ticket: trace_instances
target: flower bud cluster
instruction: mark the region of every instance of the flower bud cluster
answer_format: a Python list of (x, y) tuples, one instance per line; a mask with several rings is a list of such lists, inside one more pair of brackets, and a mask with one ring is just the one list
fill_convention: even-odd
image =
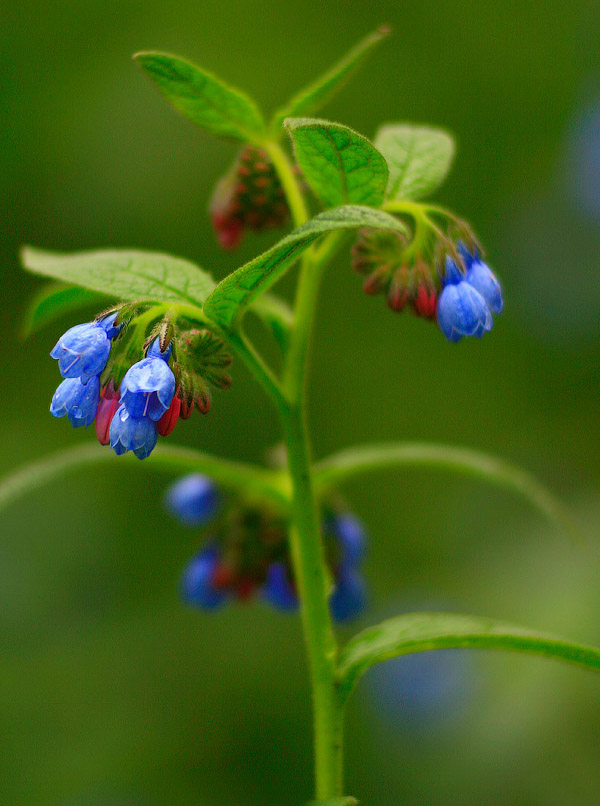
[[(492, 314), (501, 313), (503, 306), (502, 290), (496, 277), (481, 257), (478, 249), (464, 224), (461, 240), (454, 242), (443, 236), (435, 246), (420, 254), (415, 249), (413, 244), (407, 246), (405, 238), (395, 233), (361, 230), (353, 249), (353, 267), (357, 272), (366, 276), (363, 287), (367, 294), (385, 293), (388, 307), (399, 312), (408, 307), (417, 315), (427, 319), (436, 320), (441, 330), (449, 341), (457, 342), (464, 336), (481, 336), (492, 328)], [(430, 256), (436, 252), (435, 260)]]
[[(280, 611), (296, 611), (299, 605), (287, 538), (290, 526), (286, 516), (261, 503), (239, 501), (223, 502), (214, 484), (207, 477), (193, 473), (182, 478), (169, 488), (166, 497), (167, 509), (185, 524), (204, 528), (205, 540), (203, 547), (189, 562), (182, 575), (182, 596), (187, 603), (205, 609), (214, 609), (232, 599), (247, 600), (259, 592), (264, 601)], [(354, 618), (364, 609), (366, 596), (364, 583), (358, 571), (364, 554), (366, 536), (361, 523), (352, 514), (330, 511), (325, 514), (323, 534), (325, 555), (333, 583), (330, 599), (331, 615), (340, 622)]]
[[(173, 327), (167, 319), (155, 328), (145, 345), (143, 358), (131, 364), (130, 354), (140, 354), (135, 338), (108, 363), (111, 352), (111, 340), (122, 335), (123, 325), (114, 323), (121, 314), (117, 312), (93, 322), (73, 327), (61, 337), (51, 353), (65, 379), (55, 392), (50, 409), (55, 417), (67, 416), (73, 426), (89, 426), (95, 421), (97, 439), (103, 445), (110, 445), (117, 455), (131, 451), (140, 459), (147, 458), (155, 447), (159, 436), (167, 436), (173, 431), (180, 417), (189, 418), (195, 405), (204, 414), (211, 408), (207, 381), (226, 389), (232, 381), (223, 370), (232, 360), (225, 352), (222, 340), (205, 330), (187, 331), (177, 338)], [(175, 361), (172, 354), (176, 345), (181, 348), (181, 361)]]
[(209, 207), (212, 223), (221, 246), (226, 249), (233, 249), (240, 243), (245, 229), (259, 232), (267, 229), (280, 227), (286, 223), (289, 217), (289, 208), (275, 169), (266, 152), (253, 146), (246, 146), (229, 172), (220, 180), (215, 189)]

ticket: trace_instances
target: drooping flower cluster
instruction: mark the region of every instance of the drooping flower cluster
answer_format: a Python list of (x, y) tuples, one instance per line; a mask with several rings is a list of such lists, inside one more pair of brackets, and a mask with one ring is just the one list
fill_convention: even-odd
[(246, 146), (228, 173), (220, 180), (215, 189), (209, 206), (212, 222), (220, 244), (225, 249), (234, 249), (241, 241), (245, 229), (259, 232), (267, 229), (280, 227), (286, 223), (289, 217), (289, 208), (275, 169), (266, 152), (253, 146)]
[[(223, 369), (231, 363), (231, 358), (224, 350), (224, 342), (205, 330), (185, 331), (176, 338), (168, 320), (155, 327), (140, 360), (131, 364), (131, 356), (137, 352), (135, 337), (126, 345), (111, 352), (111, 340), (123, 335), (124, 324), (115, 324), (120, 312), (115, 312), (96, 321), (76, 326), (65, 333), (51, 352), (66, 380), (56, 390), (50, 409), (55, 417), (67, 416), (73, 426), (89, 426), (95, 421), (97, 439), (103, 445), (110, 445), (117, 455), (132, 451), (140, 460), (148, 457), (156, 445), (158, 436), (166, 436), (172, 432), (180, 417), (188, 418), (195, 407), (204, 413), (209, 411), (211, 399), (207, 385), (209, 381), (220, 388), (228, 388), (232, 381)], [(170, 367), (175, 341), (179, 347), (180, 359)]]
[[(185, 524), (204, 527), (207, 536), (203, 547), (183, 571), (181, 587), (184, 600), (190, 604), (205, 609), (214, 609), (232, 599), (246, 600), (259, 591), (262, 599), (280, 611), (295, 611), (299, 607), (287, 538), (290, 525), (285, 515), (274, 511), (267, 505), (234, 501), (223, 504), (216, 488), (210, 479), (199, 474), (192, 474), (182, 478), (169, 488), (166, 497), (167, 508)], [(364, 583), (358, 571), (365, 549), (365, 532), (359, 521), (351, 514), (329, 511), (324, 520), (324, 544), (326, 560), (333, 583), (330, 599), (330, 606), (333, 617), (340, 622), (356, 617), (364, 608), (366, 596)]]
[(502, 290), (496, 277), (481, 257), (478, 249), (471, 238), (469, 249), (461, 239), (455, 243), (445, 238), (433, 249), (439, 253), (436, 259), (415, 254), (401, 234), (365, 230), (360, 232), (353, 249), (353, 266), (356, 271), (366, 276), (363, 287), (367, 294), (384, 293), (389, 307), (397, 312), (409, 307), (416, 315), (436, 321), (448, 341), (458, 342), (463, 336), (481, 336), (492, 328), (492, 314), (501, 313), (503, 306)]
[(89, 426), (95, 419), (100, 399), (100, 376), (106, 365), (111, 349), (111, 340), (118, 335), (120, 328), (114, 324), (118, 313), (114, 313), (98, 320), (74, 326), (62, 335), (49, 355), (57, 360), (60, 372), (65, 379), (59, 386), (53, 396), (50, 408), (51, 413), (58, 418), (67, 416), (73, 427)]

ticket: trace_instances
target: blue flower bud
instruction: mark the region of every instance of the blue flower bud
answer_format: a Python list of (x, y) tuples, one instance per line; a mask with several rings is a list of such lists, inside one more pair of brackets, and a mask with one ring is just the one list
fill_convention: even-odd
[(464, 336), (475, 336), (480, 337), (487, 331), (491, 330), (493, 323), (492, 316), (484, 298), (476, 289), (465, 280), (453, 260), (449, 256), (446, 260), (446, 274), (444, 279), (445, 285), (438, 300), (437, 314), (438, 324), (448, 341), (457, 342)]
[(287, 572), (283, 563), (275, 562), (270, 565), (267, 572), (267, 578), (262, 591), (263, 598), (276, 609), (284, 611), (295, 611), (298, 607), (298, 598), (288, 578)]
[(214, 609), (225, 603), (227, 595), (224, 591), (216, 590), (213, 584), (213, 576), (219, 562), (219, 553), (215, 546), (208, 546), (200, 552), (189, 562), (182, 575), (181, 584), (181, 595), (186, 603), (206, 609)]
[(330, 596), (329, 602), (332, 615), (336, 621), (341, 622), (353, 619), (361, 613), (366, 604), (366, 590), (362, 577), (352, 569), (342, 565), (334, 590)]
[(503, 305), (503, 298), (501, 286), (493, 273), (488, 266), (479, 259), (474, 259), (466, 274), (465, 281), (479, 292), (486, 302), (491, 313), (496, 314), (502, 313)]
[(66, 378), (80, 378), (84, 384), (89, 378), (100, 374), (105, 367), (111, 348), (110, 340), (105, 329), (97, 321), (74, 326), (61, 336), (50, 354), (52, 358), (57, 359), (61, 375)]
[(365, 553), (366, 533), (363, 524), (353, 515), (349, 513), (333, 516), (327, 519), (325, 526), (326, 531), (337, 539), (340, 545), (342, 558), (342, 562), (347, 565), (357, 565), (362, 559)]
[(216, 514), (219, 504), (219, 495), (217, 487), (209, 477), (196, 473), (182, 477), (168, 488), (165, 498), (165, 503), (170, 512), (185, 524), (192, 526), (200, 526), (207, 522)]
[(98, 377), (94, 376), (84, 385), (79, 378), (68, 378), (61, 383), (54, 394), (50, 407), (50, 411), (53, 416), (59, 418), (67, 415), (72, 427), (88, 426), (94, 421), (100, 398), (100, 386)]
[(164, 354), (160, 353), (156, 354), (157, 338), (148, 351), (148, 356), (135, 364), (128, 370), (123, 379), (120, 389), (121, 400), (131, 415), (136, 418), (149, 417), (156, 422), (170, 407), (175, 391), (176, 383), (174, 375), (167, 362), (169, 350)]
[(158, 435), (156, 422), (147, 417), (136, 418), (131, 415), (122, 403), (117, 410), (111, 422), (109, 434), (111, 447), (118, 456), (130, 450), (141, 460), (148, 457), (156, 445)]
[(119, 312), (115, 312), (95, 322), (104, 329), (109, 339), (114, 339), (120, 332), (123, 326), (122, 324), (115, 326), (114, 324)]

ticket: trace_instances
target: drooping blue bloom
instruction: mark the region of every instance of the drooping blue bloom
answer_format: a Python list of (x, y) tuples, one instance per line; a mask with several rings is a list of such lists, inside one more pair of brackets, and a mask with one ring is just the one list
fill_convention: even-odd
[(338, 622), (348, 621), (359, 615), (366, 606), (366, 591), (363, 579), (355, 570), (349, 567), (342, 566), (339, 571), (335, 587), (329, 598), (330, 609), (333, 617)]
[(148, 457), (156, 445), (158, 435), (156, 422), (148, 417), (135, 418), (130, 414), (125, 406), (121, 404), (115, 413), (110, 426), (109, 435), (111, 448), (119, 455), (131, 450), (140, 460)]
[(452, 258), (446, 257), (446, 273), (444, 279), (445, 285), (438, 299), (437, 314), (438, 324), (448, 341), (457, 342), (464, 336), (475, 336), (480, 337), (487, 331), (491, 330), (493, 322), (489, 308), (484, 298), (463, 276)]
[(103, 371), (110, 353), (111, 343), (106, 331), (102, 325), (97, 322), (89, 322), (72, 327), (62, 335), (50, 354), (52, 358), (57, 359), (61, 375), (66, 378), (81, 378), (84, 384), (90, 377), (98, 375)]
[(59, 418), (67, 415), (72, 427), (88, 426), (94, 421), (100, 398), (100, 386), (98, 376), (93, 376), (84, 385), (79, 378), (68, 378), (61, 383), (55, 392), (51, 402), (50, 411), (53, 416)]
[(217, 512), (219, 505), (219, 492), (213, 481), (208, 477), (198, 473), (194, 473), (182, 477), (168, 488), (165, 498), (166, 507), (184, 524), (192, 526), (200, 526), (210, 520)]
[(203, 549), (189, 562), (182, 575), (181, 584), (181, 595), (186, 603), (199, 607), (209, 609), (214, 609), (225, 603), (228, 595), (223, 591), (215, 589), (213, 582), (213, 577), (219, 561), (219, 550), (213, 546), (208, 546)]
[(121, 384), (120, 391), (121, 400), (131, 415), (136, 418), (148, 417), (155, 421), (159, 420), (171, 404), (175, 391), (176, 384), (174, 374), (167, 364), (170, 352), (170, 348), (164, 353), (160, 353), (159, 340), (156, 339), (148, 351), (147, 357), (133, 365), (126, 373)]
[(298, 607), (298, 598), (289, 580), (284, 564), (279, 562), (273, 562), (268, 568), (266, 581), (262, 591), (263, 598), (276, 609), (284, 611), (295, 611)]
[(325, 530), (337, 539), (340, 546), (342, 562), (348, 566), (360, 563), (364, 556), (366, 540), (366, 533), (363, 524), (355, 516), (350, 513), (338, 514), (327, 519), (325, 525)]
[(484, 299), (489, 309), (492, 314), (500, 314), (503, 308), (503, 296), (501, 287), (496, 277), (489, 267), (481, 258), (476, 250), (471, 254), (462, 242), (458, 242), (457, 246), (467, 270), (464, 280), (479, 292)]

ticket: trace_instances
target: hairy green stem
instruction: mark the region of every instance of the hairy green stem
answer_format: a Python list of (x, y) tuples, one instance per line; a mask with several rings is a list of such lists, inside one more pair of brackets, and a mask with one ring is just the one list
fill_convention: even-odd
[[(320, 281), (324, 266), (341, 241), (338, 237), (329, 236), (318, 251), (313, 249), (303, 255), (295, 302), (294, 323), (283, 371), (283, 391), (287, 405), (279, 408), (287, 448), (288, 466), (292, 487), (292, 526), (290, 540), (297, 586), (301, 602), (303, 627), (311, 676), (314, 716), (314, 750), (316, 796), (318, 800), (326, 800), (342, 794), (342, 709), (336, 684), (337, 644), (333, 630), (329, 608), (329, 580), (322, 546), (319, 511), (313, 486), (306, 418), (305, 393), (308, 351)], [(301, 190), (288, 158), (277, 143), (272, 143), (267, 148), (284, 189), (296, 228), (309, 218)]]

